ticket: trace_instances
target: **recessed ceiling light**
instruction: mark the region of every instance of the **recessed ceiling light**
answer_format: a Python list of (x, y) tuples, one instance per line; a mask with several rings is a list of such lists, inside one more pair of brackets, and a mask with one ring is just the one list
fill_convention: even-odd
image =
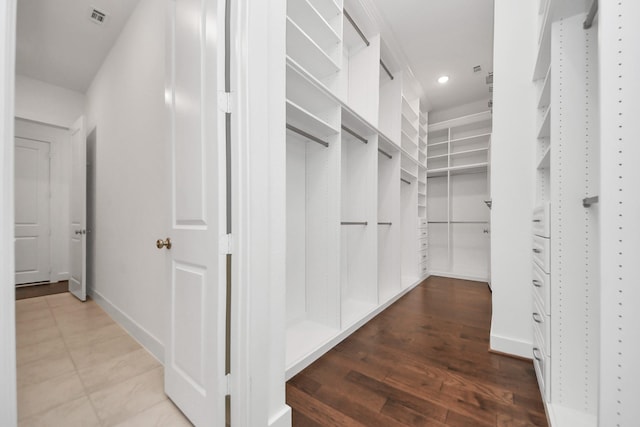
[(447, 83), (449, 80), (449, 76), (444, 75), (440, 77), (439, 77), (437, 81), (441, 84)]

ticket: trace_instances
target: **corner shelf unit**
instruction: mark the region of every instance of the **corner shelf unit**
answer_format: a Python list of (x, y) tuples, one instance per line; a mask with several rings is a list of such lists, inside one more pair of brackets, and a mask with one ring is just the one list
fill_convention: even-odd
[(488, 111), (428, 125), (426, 166), (428, 200), (426, 205), (429, 228), (428, 244), (429, 252), (429, 274), (483, 281), (489, 281), (489, 211), (484, 202), (488, 197), (488, 171), (491, 134), (491, 113)]
[[(426, 114), (420, 113), (418, 97), (412, 95), (402, 72), (381, 72), (381, 39), (371, 22), (364, 22), (366, 42), (344, 17), (342, 1), (324, 0), (289, 0), (287, 21), (286, 98), (287, 137), (286, 146), (286, 200), (287, 232), (286, 303), (287, 309), (286, 378), (290, 378), (427, 277), (426, 227), (427, 201), (426, 132), (422, 136), (424, 142), (422, 162), (420, 155), (421, 130), (426, 122)], [(347, 0), (349, 13), (358, 22), (363, 22), (366, 13)]]

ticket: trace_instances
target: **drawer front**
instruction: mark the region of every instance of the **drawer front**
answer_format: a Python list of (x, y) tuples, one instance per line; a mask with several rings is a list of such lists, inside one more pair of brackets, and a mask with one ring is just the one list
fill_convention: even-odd
[(540, 266), (534, 261), (532, 271), (532, 286), (534, 291), (534, 295), (542, 302), (542, 309), (546, 315), (551, 316), (550, 288), (550, 275), (544, 272)]
[(550, 238), (550, 204), (547, 202), (535, 208), (533, 212), (533, 234), (543, 237)]
[(424, 238), (426, 239), (428, 235), (427, 233), (427, 229), (425, 228), (420, 228), (422, 229), (418, 229), (418, 234), (419, 238)]
[(551, 397), (550, 384), (550, 370), (551, 358), (544, 353), (544, 351), (538, 342), (539, 338), (534, 335), (534, 344), (532, 349), (532, 353), (535, 370), (541, 394), (548, 403)]
[(425, 262), (421, 264), (420, 265), (420, 272), (421, 276), (424, 276), (428, 274), (428, 265), (425, 259)]
[(538, 236), (533, 236), (533, 243), (532, 247), (534, 262), (535, 260), (545, 273), (550, 273), (550, 239)]
[(420, 238), (418, 244), (418, 251), (422, 251), (427, 249), (428, 247), (428, 240), (425, 236), (425, 238)]
[(428, 222), (426, 218), (418, 218), (418, 227), (419, 229), (423, 228), (427, 228), (428, 224)]
[(551, 317), (545, 315), (542, 309), (540, 301), (534, 297), (532, 314), (532, 318), (534, 329), (534, 336), (536, 335), (540, 337), (541, 341), (538, 343), (539, 347), (543, 349), (545, 354), (551, 356), (550, 333), (550, 325)]
[(427, 261), (427, 251), (425, 248), (424, 250), (420, 250), (418, 253), (418, 263), (421, 265), (426, 265)]

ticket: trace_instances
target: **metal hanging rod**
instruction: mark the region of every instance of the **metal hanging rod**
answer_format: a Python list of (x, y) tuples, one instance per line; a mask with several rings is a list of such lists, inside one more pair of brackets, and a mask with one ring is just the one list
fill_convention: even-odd
[(362, 142), (366, 144), (368, 143), (368, 140), (364, 138), (358, 134), (354, 131), (347, 127), (343, 125), (341, 125), (341, 128), (354, 137)]
[(391, 226), (392, 224), (392, 222), (378, 222), (378, 225), (387, 225)]
[(287, 123), (286, 125), (286, 129), (290, 130), (300, 135), (326, 147), (328, 147), (329, 143), (322, 140), (302, 130)]
[(593, 0), (593, 2), (588, 13), (586, 18), (583, 24), (583, 29), (590, 29), (592, 26), (595, 17), (598, 11), (598, 0)]
[(370, 42), (368, 40), (354, 21), (345, 9), (343, 9), (343, 13), (346, 18), (349, 22), (354, 28), (358, 34), (362, 39), (365, 42), (366, 46), (370, 46)]
[(364, 221), (366, 222), (343, 222), (345, 221), (341, 222), (341, 225), (368, 225), (368, 222)]
[(488, 224), (488, 221), (428, 221), (429, 224), (449, 224), (447, 223), (456, 224)]
[(390, 78), (392, 80), (394, 80), (394, 76), (392, 75), (390, 71), (386, 66), (382, 60), (380, 60), (380, 64), (384, 70)]
[(393, 155), (391, 155), (383, 150), (378, 148), (378, 152), (379, 152), (384, 155), (390, 159), (394, 158), (391, 156)]
[(401, 181), (409, 185), (411, 185), (411, 182), (407, 180), (403, 179), (405, 178), (400, 178)]

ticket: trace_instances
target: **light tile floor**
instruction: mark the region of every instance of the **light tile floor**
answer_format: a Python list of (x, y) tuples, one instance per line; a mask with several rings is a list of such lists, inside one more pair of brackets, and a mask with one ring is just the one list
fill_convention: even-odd
[(142, 427), (151, 426), (179, 427), (192, 425), (163, 393), (163, 366), (125, 332), (92, 300), (82, 303), (68, 293), (59, 294), (16, 301), (18, 409), (20, 427), (44, 426), (56, 427), (129, 426)]

